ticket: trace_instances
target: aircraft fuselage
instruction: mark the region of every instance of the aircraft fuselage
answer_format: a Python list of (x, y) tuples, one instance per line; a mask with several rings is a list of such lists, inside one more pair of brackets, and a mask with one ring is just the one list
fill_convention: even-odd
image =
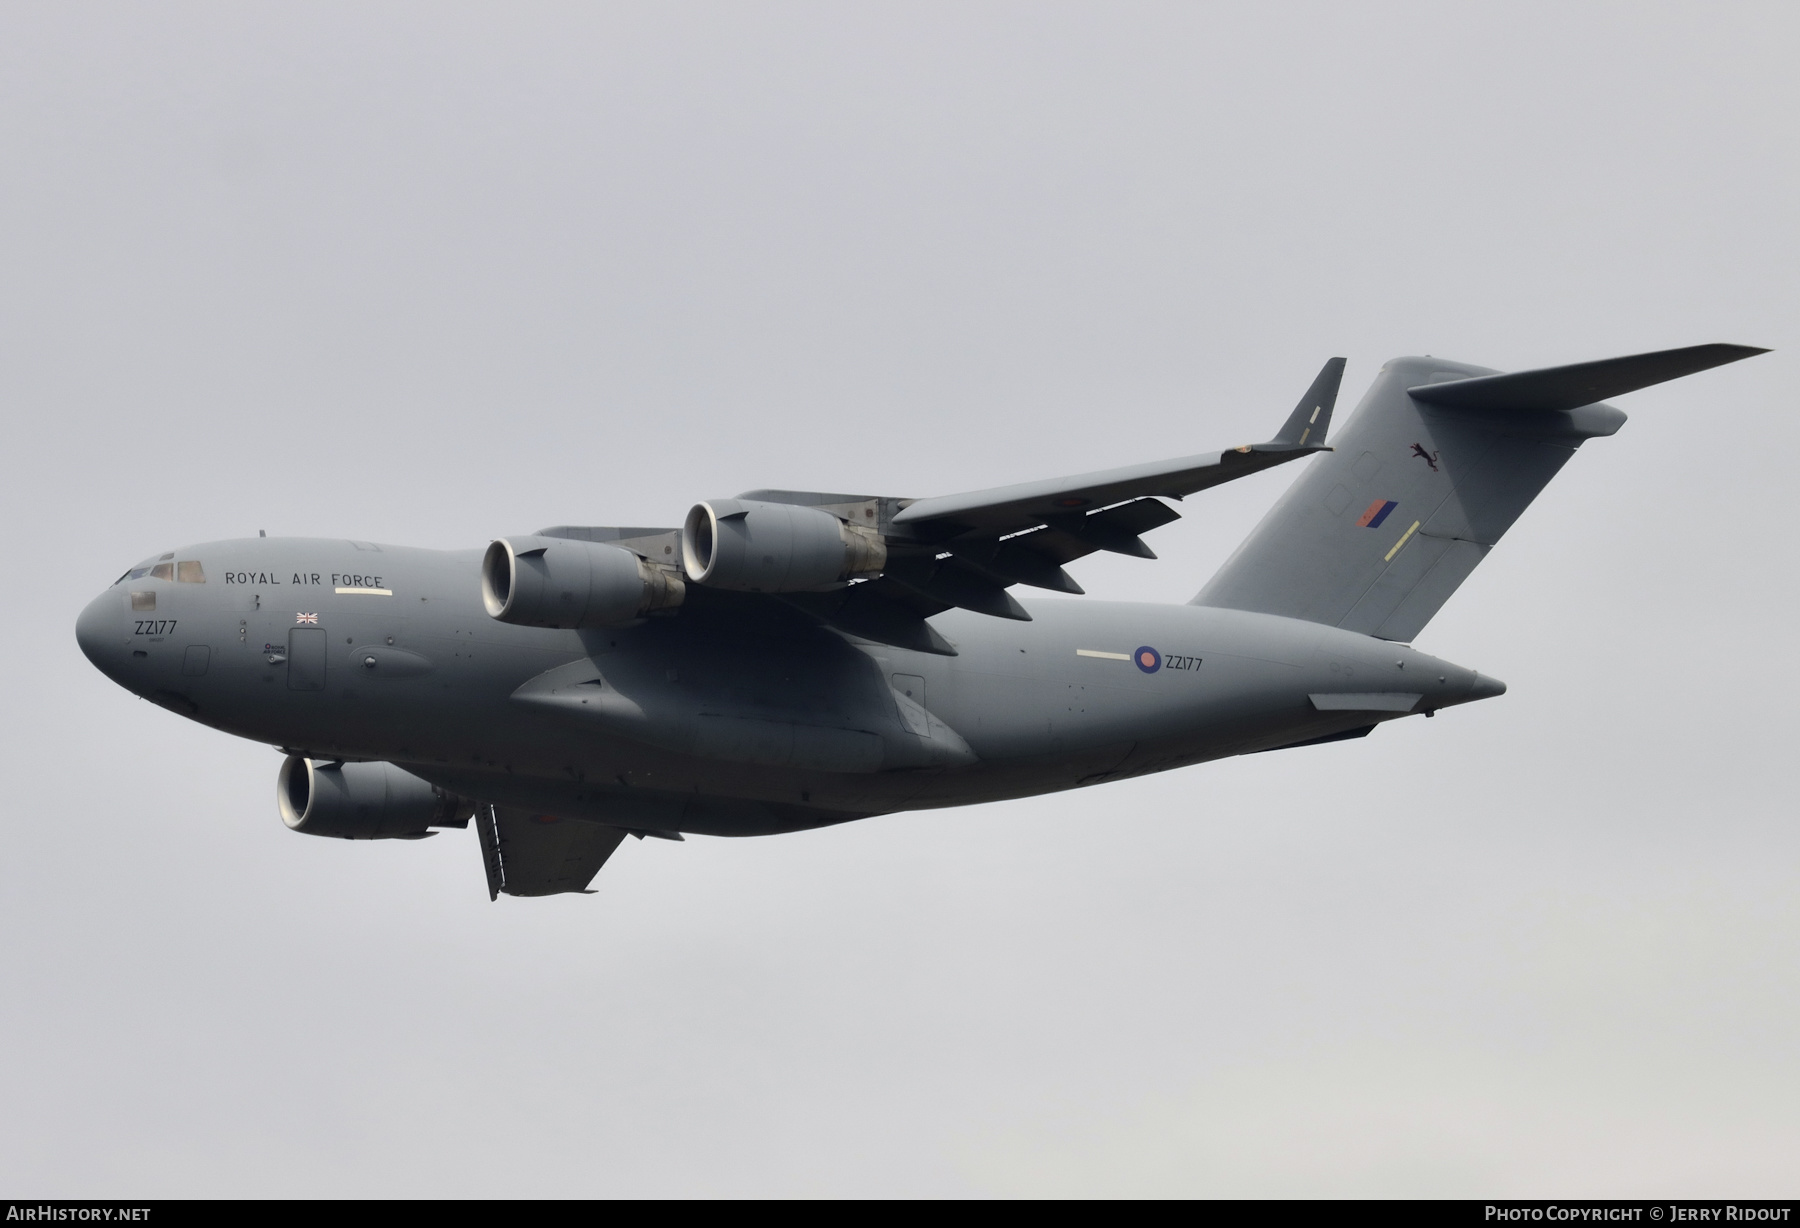
[(507, 625), (489, 616), (480, 597), (480, 551), (439, 551), (325, 539), (244, 538), (171, 551), (167, 574), (124, 578), (89, 604), (77, 627), (83, 649), (111, 678), (137, 694), (210, 726), (318, 759), (386, 760), (458, 794), (663, 830), (747, 835), (792, 830), (902, 809), (950, 806), (1051, 792), (1365, 729), (1378, 722), (1501, 693), (1500, 683), (1408, 647), (1298, 619), (1215, 608), (1057, 599), (1027, 601), (1031, 622), (947, 610), (932, 623), (957, 649), (953, 657), (860, 640), (780, 608), (696, 589), (682, 609), (614, 629), (573, 631)]

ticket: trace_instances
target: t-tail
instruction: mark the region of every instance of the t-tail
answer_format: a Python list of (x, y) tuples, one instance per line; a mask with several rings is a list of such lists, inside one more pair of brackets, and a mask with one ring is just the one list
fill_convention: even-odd
[(1627, 417), (1603, 399), (1766, 352), (1752, 347), (1712, 344), (1546, 369), (1506, 374), (1429, 357), (1389, 361), (1334, 441), (1335, 451), (1317, 456), (1191, 604), (1263, 612), (1321, 623), (1404, 643), (1412, 640), (1586, 439), (1615, 434)]

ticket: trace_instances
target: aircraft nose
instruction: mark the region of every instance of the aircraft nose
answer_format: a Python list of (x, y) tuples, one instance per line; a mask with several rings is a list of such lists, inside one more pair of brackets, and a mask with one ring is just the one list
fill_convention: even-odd
[(109, 589), (90, 602), (77, 619), (76, 636), (80, 648), (94, 666), (110, 677), (116, 677), (125, 659), (124, 613), (119, 591)]
[(1507, 687), (1505, 683), (1495, 678), (1477, 673), (1467, 697), (1467, 701), (1472, 701), (1500, 696), (1506, 693)]

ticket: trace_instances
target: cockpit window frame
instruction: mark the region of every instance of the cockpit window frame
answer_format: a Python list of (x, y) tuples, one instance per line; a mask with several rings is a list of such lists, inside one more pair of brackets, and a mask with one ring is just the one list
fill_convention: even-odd
[(173, 551), (130, 568), (115, 581), (114, 585), (146, 578), (171, 582), (203, 584), (207, 582), (203, 564), (200, 560), (176, 560)]

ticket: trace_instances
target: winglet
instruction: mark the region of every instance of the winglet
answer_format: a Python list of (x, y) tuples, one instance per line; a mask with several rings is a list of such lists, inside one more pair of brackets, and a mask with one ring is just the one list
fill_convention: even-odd
[(1255, 451), (1276, 451), (1306, 447), (1323, 447), (1346, 363), (1345, 357), (1333, 357), (1326, 362), (1277, 435), (1267, 443), (1255, 447)]

